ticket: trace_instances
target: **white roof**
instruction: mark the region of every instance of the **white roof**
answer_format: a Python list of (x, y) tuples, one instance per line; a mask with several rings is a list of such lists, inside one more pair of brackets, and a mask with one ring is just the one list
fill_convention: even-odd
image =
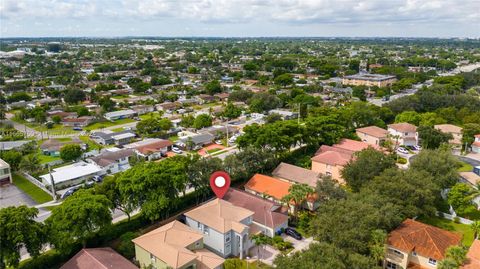
[(136, 135), (133, 133), (125, 133), (121, 134), (112, 136), (113, 139), (116, 140), (122, 139), (135, 137)]
[(0, 168), (6, 168), (10, 167), (8, 163), (1, 159), (0, 160)]
[(106, 113), (104, 116), (107, 117), (113, 117), (125, 115), (133, 114), (137, 113), (134, 111), (129, 109), (127, 110), (123, 110), (111, 112)]
[[(53, 169), (51, 174), (53, 178), (55, 183), (59, 183), (71, 180), (90, 175), (93, 175), (103, 170), (95, 164), (87, 163), (82, 161), (73, 164)], [(50, 174), (46, 174), (39, 177), (45, 182), (49, 182), (47, 183), (51, 185)]]

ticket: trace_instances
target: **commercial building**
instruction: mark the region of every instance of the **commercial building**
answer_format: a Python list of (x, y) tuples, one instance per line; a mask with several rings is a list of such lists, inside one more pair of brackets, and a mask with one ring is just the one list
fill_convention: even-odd
[(371, 86), (384, 87), (392, 85), (396, 80), (396, 77), (391, 75), (371, 74), (367, 73), (363, 74), (359, 73), (359, 74), (352, 75), (343, 77), (342, 82), (343, 85), (362, 86)]

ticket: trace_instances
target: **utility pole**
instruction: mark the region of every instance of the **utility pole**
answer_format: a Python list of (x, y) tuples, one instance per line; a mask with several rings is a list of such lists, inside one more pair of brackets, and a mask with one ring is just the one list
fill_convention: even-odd
[(48, 167), (48, 168), (51, 184), (52, 194), (55, 202), (57, 202), (57, 197), (55, 188), (55, 184), (54, 179), (51, 172), (51, 168), (49, 164)]

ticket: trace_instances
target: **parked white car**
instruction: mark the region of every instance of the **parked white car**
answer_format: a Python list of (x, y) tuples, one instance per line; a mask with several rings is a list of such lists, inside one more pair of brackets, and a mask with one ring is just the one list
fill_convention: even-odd
[(397, 149), (397, 152), (404, 154), (409, 154), (409, 151), (407, 149), (400, 147)]
[(172, 148), (172, 152), (177, 153), (175, 154), (180, 154), (184, 152), (179, 148), (174, 146)]

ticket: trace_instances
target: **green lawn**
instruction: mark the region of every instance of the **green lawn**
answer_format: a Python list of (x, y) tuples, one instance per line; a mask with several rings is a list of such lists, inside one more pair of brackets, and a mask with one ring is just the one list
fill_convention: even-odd
[(160, 117), (160, 114), (157, 112), (151, 112), (143, 115), (141, 115), (138, 117), (142, 120), (148, 119), (152, 117), (157, 118), (155, 117)]
[(447, 230), (457, 232), (462, 234), (463, 235), (462, 244), (466, 246), (470, 246), (474, 240), (473, 235), (473, 231), (470, 227), (470, 225), (460, 224), (443, 218), (437, 217), (433, 217), (427, 218), (423, 217), (418, 219), (418, 221), (441, 228)]
[(111, 131), (116, 132), (120, 132), (126, 130), (122, 127), (119, 128), (111, 129)]
[(45, 164), (54, 161), (60, 160), (62, 159), (58, 156), (51, 156), (45, 155), (39, 150), (37, 155), (40, 162), (40, 164)]
[(13, 184), (16, 186), (32, 198), (35, 202), (40, 204), (53, 200), (53, 198), (47, 193), (26, 179), (22, 176), (18, 174), (13, 174)]
[(102, 147), (93, 141), (87, 136), (79, 136), (79, 138), (80, 140), (88, 145), (88, 149), (90, 150), (99, 149)]
[(467, 163), (463, 162), (461, 162), (462, 166), (456, 170), (459, 172), (468, 172), (473, 171), (473, 166)]
[(83, 129), (91, 131), (91, 130), (100, 129), (113, 126), (120, 125), (128, 123), (135, 122), (135, 120), (127, 118), (128, 119), (120, 119), (113, 122), (108, 121), (102, 122), (98, 122), (90, 125), (84, 128)]
[(175, 142), (179, 140), (179, 137), (175, 135), (174, 136), (170, 136), (168, 139), (172, 142)]
[(207, 150), (207, 153), (211, 154), (219, 151), (224, 150), (219, 148), (213, 148), (215, 149)]

